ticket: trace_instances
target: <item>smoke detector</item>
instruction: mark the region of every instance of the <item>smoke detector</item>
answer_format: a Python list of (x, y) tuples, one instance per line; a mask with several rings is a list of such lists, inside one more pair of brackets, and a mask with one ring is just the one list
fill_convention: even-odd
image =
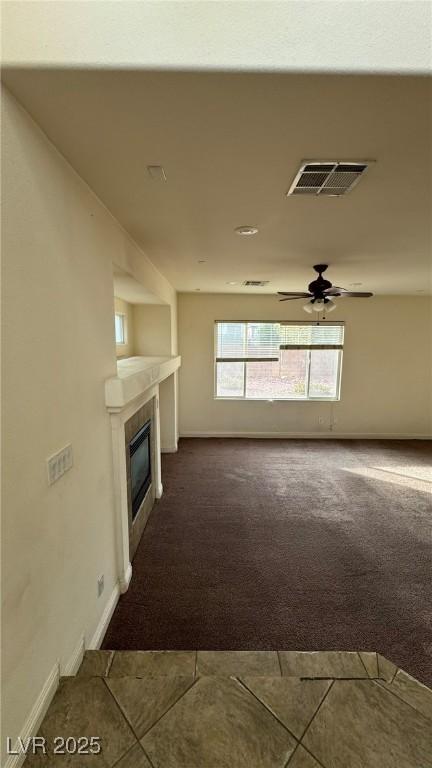
[(373, 161), (366, 161), (304, 161), (296, 175), (287, 195), (341, 196), (346, 194), (353, 189)]
[(243, 286), (252, 287), (262, 287), (266, 286), (269, 282), (270, 281), (256, 280), (247, 280), (242, 283)]

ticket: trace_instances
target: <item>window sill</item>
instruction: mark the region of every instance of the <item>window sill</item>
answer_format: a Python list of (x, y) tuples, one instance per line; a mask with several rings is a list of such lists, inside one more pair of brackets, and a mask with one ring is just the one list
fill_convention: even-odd
[(235, 397), (217, 396), (215, 395), (212, 399), (220, 401), (232, 401), (255, 402), (265, 402), (269, 403), (286, 402), (304, 403), (325, 402), (339, 402), (341, 397), (329, 398), (265, 398), (255, 398)]

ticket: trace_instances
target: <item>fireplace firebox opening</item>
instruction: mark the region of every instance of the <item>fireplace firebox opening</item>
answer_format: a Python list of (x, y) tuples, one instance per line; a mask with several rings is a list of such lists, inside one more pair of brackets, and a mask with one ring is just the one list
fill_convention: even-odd
[(130, 462), (131, 490), (132, 517), (132, 521), (134, 521), (151, 482), (151, 420), (148, 420), (135, 435), (129, 444)]

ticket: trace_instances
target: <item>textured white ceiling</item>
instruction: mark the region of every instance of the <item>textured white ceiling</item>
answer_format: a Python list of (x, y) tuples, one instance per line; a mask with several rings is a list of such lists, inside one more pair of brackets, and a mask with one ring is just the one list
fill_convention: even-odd
[(429, 2), (419, 1), (348, 0), (218, 1), (149, 0), (112, 2), (105, 0), (83, 2), (66, 0), (26, 2), (9, 0), (2, 4), (3, 60), (15, 65), (148, 68), (161, 69), (225, 69), (262, 71), (425, 72), (431, 69), (431, 39), (432, 7)]
[[(245, 291), (240, 284), (245, 279), (269, 280), (268, 286), (258, 291), (302, 290), (312, 277), (312, 265), (318, 262), (330, 263), (329, 280), (345, 287), (360, 281), (364, 289), (380, 293), (412, 293), (430, 288), (431, 266), (431, 80), (422, 77), (207, 73), (155, 73), (131, 71), (8, 70), (5, 74), (7, 83), (61, 151), (153, 261), (178, 290)], [(284, 197), (294, 175), (302, 159), (376, 159), (376, 163), (351, 193), (342, 198)], [(162, 163), (167, 175), (167, 183), (152, 182), (147, 173), (146, 165)], [(242, 224), (256, 225), (260, 232), (253, 238), (240, 238), (233, 229)]]

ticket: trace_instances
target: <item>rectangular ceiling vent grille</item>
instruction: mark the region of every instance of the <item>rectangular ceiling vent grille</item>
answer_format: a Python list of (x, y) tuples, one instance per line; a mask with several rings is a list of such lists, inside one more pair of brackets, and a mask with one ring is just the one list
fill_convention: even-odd
[(262, 287), (266, 286), (269, 282), (270, 281), (256, 280), (247, 280), (243, 282), (244, 287), (245, 286), (252, 287)]
[(307, 161), (302, 164), (289, 190), (286, 195), (310, 195), (341, 196), (351, 191), (366, 171), (371, 161), (333, 162)]

